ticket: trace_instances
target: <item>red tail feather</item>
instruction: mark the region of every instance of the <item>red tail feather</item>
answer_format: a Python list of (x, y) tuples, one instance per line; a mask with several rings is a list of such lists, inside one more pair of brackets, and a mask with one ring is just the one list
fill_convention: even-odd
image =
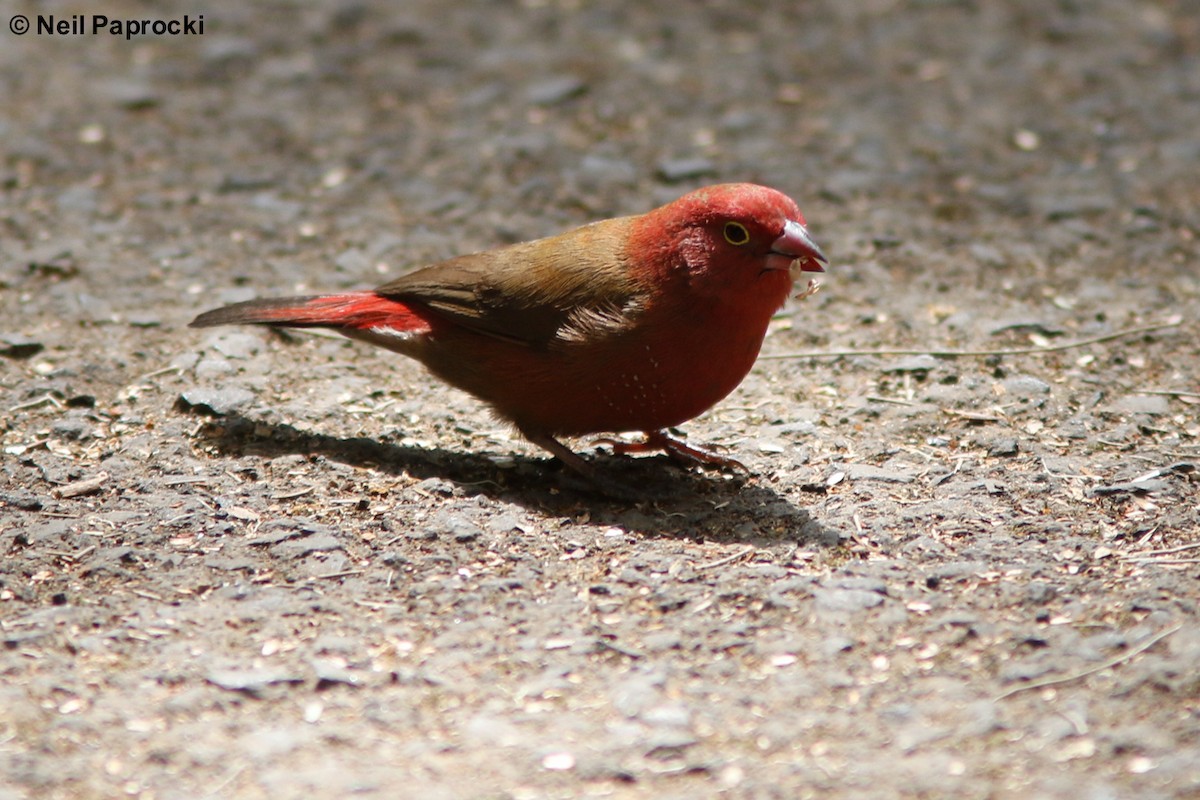
[(377, 328), (385, 328), (400, 332), (420, 332), (429, 330), (429, 324), (408, 306), (369, 291), (336, 295), (258, 299), (223, 307), (201, 314), (191, 322), (190, 327), (204, 327), (233, 324), (260, 324), (290, 327), (323, 327), (335, 329), (369, 330)]

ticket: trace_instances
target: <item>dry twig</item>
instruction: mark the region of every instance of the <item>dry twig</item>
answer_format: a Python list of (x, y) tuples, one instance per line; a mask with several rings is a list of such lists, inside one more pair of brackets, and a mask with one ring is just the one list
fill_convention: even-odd
[(1000, 701), (1018, 693), (1048, 686), (1072, 682), (1120, 664), (1127, 661), (1144, 652), (1160, 641), (1181, 629), (1183, 625), (1182, 621), (1153, 636), (1149, 639), (1131, 650), (1091, 668), (1064, 676), (1047, 678), (1015, 687), (995, 697), (994, 702)]
[(761, 355), (760, 359), (776, 360), (798, 358), (836, 358), (870, 356), (911, 356), (928, 355), (941, 358), (1030, 355), (1059, 352), (1169, 328), (1179, 327), (1183, 320), (1175, 319), (1169, 322), (1121, 330), (1111, 333), (1052, 346), (1037, 346), (1022, 348), (985, 350), (882, 349), (878, 350), (852, 350), (813, 352), (799, 352)]
[(697, 571), (702, 571), (716, 568), (736, 562), (755, 552), (756, 548), (751, 545), (729, 556), (707, 563), (694, 566)]
[(1194, 542), (1192, 543), (1166, 548), (1145, 551), (1126, 554), (1125, 558), (1129, 560), (1140, 560), (1164, 556), (1178, 553), (1194, 549), (1200, 548), (1200, 542)]
[(100, 490), (102, 486), (109, 478), (109, 473), (102, 471), (91, 478), (79, 481), (52, 489), (50, 493), (56, 499), (70, 498), (94, 493)]

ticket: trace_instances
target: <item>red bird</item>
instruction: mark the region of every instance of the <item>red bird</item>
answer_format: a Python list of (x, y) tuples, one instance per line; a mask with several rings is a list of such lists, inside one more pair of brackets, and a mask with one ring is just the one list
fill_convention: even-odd
[(288, 327), (322, 327), (417, 359), (439, 378), (483, 400), (527, 438), (586, 476), (596, 478), (591, 465), (556, 438), (626, 430), (646, 432), (643, 444), (613, 443), (618, 452), (664, 451), (686, 461), (738, 465), (670, 438), (664, 431), (706, 411), (738, 386), (757, 358), (771, 316), (784, 304), (800, 272), (822, 272), (827, 259), (811, 238), (796, 203), (776, 190), (750, 184), (725, 184), (699, 189), (648, 213), (599, 221), (555, 236), (434, 263), (373, 290), (330, 295), (246, 301), (199, 315), (191, 327), (246, 323)]

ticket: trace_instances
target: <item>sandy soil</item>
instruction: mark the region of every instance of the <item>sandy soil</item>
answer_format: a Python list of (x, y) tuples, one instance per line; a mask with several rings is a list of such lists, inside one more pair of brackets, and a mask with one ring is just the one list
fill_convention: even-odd
[[(36, 15), (81, 13), (69, 3), (5, 3), (35, 26), (22, 37), (0, 27), (0, 434), (0, 797), (800, 798), (1179, 798), (1200, 796), (1200, 545), (1196, 466), (1199, 462), (1200, 9), (1192, 2), (563, 2), (143, 3), (109, 0), (86, 13), (165, 20), (204, 14), (204, 33), (178, 36), (38, 35)], [(657, 205), (695, 186), (726, 179), (765, 182), (797, 197), (832, 264), (820, 294), (785, 308), (744, 386), (685, 432), (748, 463), (752, 477), (689, 472), (662, 458), (623, 459), (574, 443), (614, 478), (646, 487), (646, 503), (617, 502), (587, 490), (467, 397), (427, 379), (416, 364), (332, 337), (186, 328), (197, 311), (252, 296), (368, 286), (426, 262)]]

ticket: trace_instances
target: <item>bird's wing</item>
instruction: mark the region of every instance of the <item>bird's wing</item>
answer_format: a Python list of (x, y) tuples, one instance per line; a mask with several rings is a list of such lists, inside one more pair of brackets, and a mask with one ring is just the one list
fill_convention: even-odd
[(456, 258), (425, 267), (378, 288), (376, 294), (423, 307), (438, 317), (474, 332), (533, 347), (543, 347), (617, 332), (641, 311), (643, 291), (632, 276), (622, 252), (611, 243), (622, 240), (611, 225), (625, 220), (609, 220), (550, 238)]

